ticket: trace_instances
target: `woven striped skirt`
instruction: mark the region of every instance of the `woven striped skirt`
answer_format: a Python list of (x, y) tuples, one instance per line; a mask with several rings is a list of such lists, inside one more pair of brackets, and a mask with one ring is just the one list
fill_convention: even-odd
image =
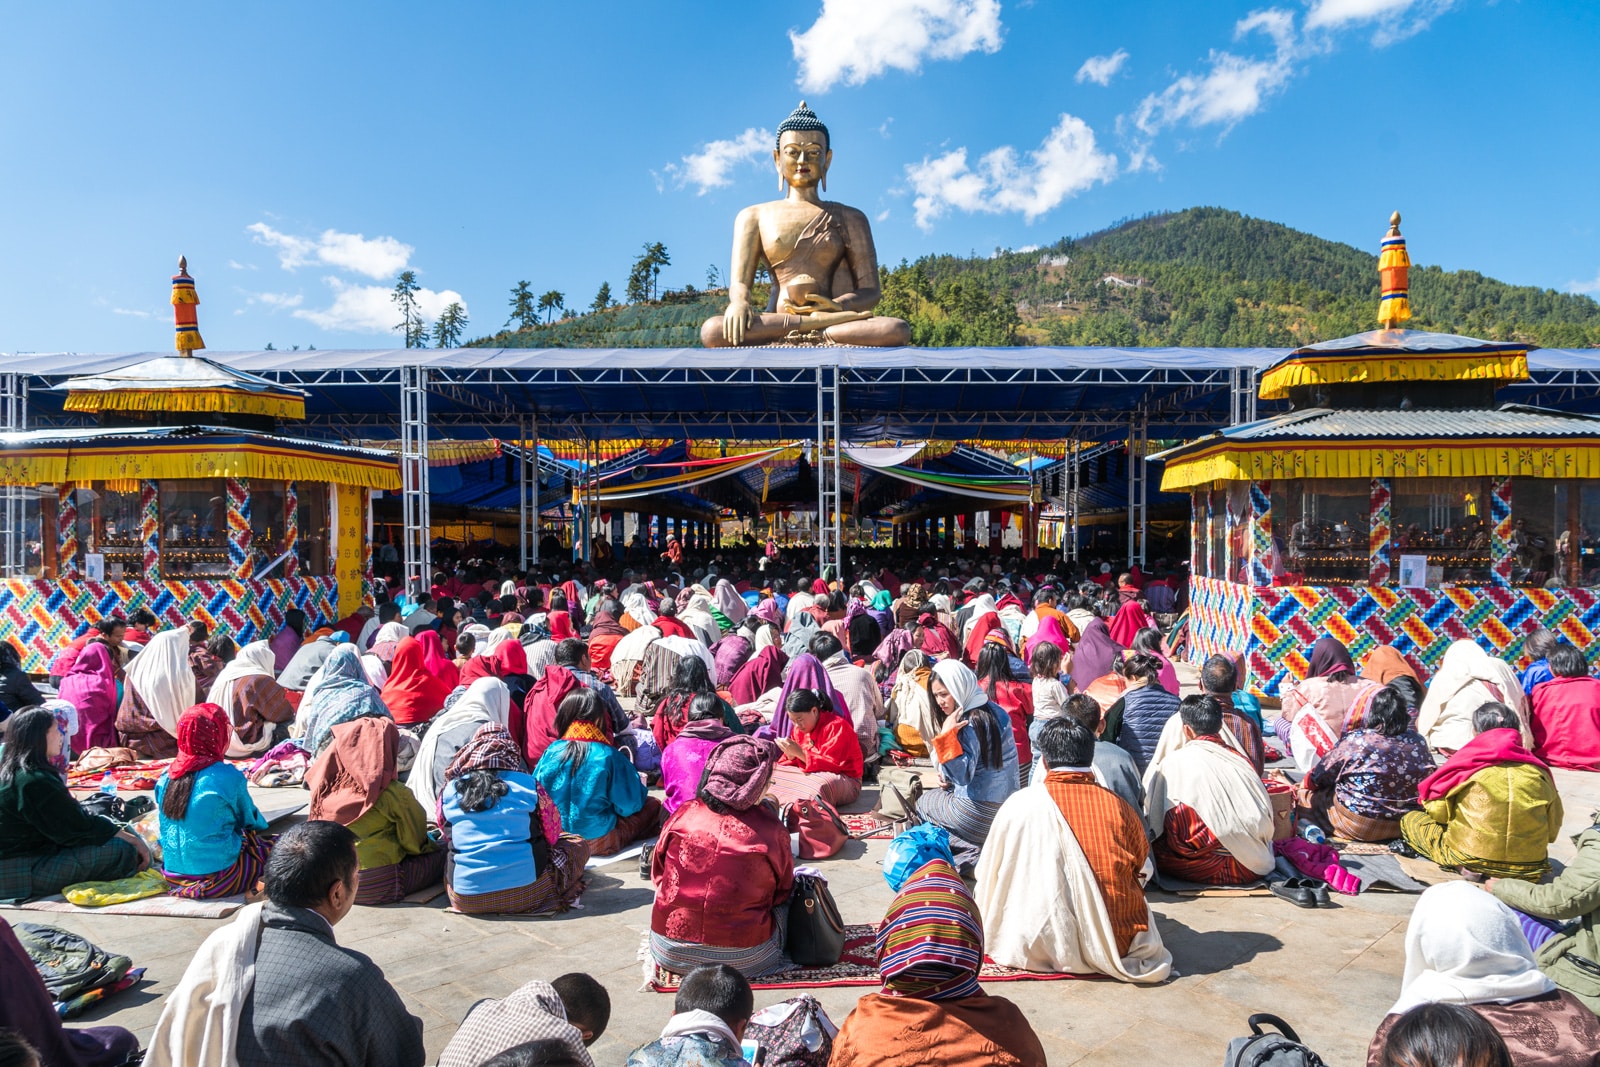
[(114, 837), (104, 844), (56, 850), (46, 854), (23, 855), (0, 859), (0, 902), (16, 902), (54, 895), (67, 886), (83, 882), (116, 880), (134, 874), (138, 868), (139, 856), (134, 846), (123, 838)]
[(412, 893), (437, 884), (444, 875), (446, 853), (441, 849), (433, 852), (405, 857), (400, 863), (363, 869), (360, 873), (359, 887), (355, 899), (356, 905), (377, 906), (395, 903)]
[(672, 940), (651, 930), (650, 937), (650, 950), (653, 958), (660, 967), (680, 975), (686, 974), (698, 967), (722, 964), (734, 968), (747, 978), (755, 978), (787, 967), (783, 951), (784, 924), (779, 922), (767, 940), (755, 946), (740, 948), (725, 948)]
[(240, 854), (233, 864), (219, 872), (201, 876), (192, 876), (163, 871), (163, 875), (172, 885), (169, 895), (190, 899), (208, 899), (252, 893), (263, 875), (275, 836), (262, 834), (247, 828), (242, 834), (242, 844)]
[(590, 856), (587, 844), (580, 839), (564, 835), (550, 850), (550, 863), (535, 882), (526, 886), (480, 894), (460, 894), (447, 885), (452, 909), (462, 914), (554, 914), (567, 910), (582, 892), (584, 868)]
[(976, 863), (1000, 805), (992, 802), (980, 802), (957, 796), (951, 789), (941, 789), (922, 793), (917, 802), (917, 814), (922, 820), (944, 828), (950, 834), (952, 851), (958, 866)]

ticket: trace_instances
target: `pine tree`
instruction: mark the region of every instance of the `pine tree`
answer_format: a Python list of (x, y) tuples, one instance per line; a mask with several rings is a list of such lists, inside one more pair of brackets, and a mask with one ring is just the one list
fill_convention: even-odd
[(535, 298), (531, 291), (531, 283), (526, 280), (518, 282), (511, 292), (511, 315), (506, 325), (516, 321), (518, 330), (530, 330), (538, 321)]
[(590, 310), (596, 312), (607, 310), (612, 304), (612, 297), (609, 282), (602, 282), (596, 296), (590, 306)]
[(433, 327), (433, 336), (436, 348), (459, 348), (462, 334), (469, 320), (464, 308), (459, 302), (452, 302), (443, 311)]
[(392, 328), (402, 332), (406, 348), (425, 347), (427, 338), (427, 326), (420, 309), (416, 294), (420, 289), (413, 270), (401, 271), (390, 297), (402, 314), (402, 321)]
[(551, 321), (554, 311), (564, 308), (565, 295), (558, 291), (552, 290), (542, 294), (539, 298), (537, 308), (546, 314), (545, 320), (547, 324)]

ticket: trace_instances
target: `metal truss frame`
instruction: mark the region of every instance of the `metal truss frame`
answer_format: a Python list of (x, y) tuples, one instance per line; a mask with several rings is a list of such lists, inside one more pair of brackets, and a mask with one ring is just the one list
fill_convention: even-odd
[[(0, 521), (4, 524), (0, 536), (0, 575), (7, 577), (21, 577), (25, 571), (27, 534), (26, 525), (26, 505), (28, 488), (20, 485), (0, 485)], [(30, 382), (28, 375), (12, 372), (0, 373), (0, 431), (20, 431), (26, 428)]]

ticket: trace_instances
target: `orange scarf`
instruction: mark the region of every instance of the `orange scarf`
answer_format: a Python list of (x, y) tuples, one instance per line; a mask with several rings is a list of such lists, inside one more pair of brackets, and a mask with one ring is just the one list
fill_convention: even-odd
[(563, 740), (576, 741), (590, 741), (603, 743), (609, 745), (610, 741), (600, 726), (593, 723), (580, 720), (572, 724), (563, 735)]

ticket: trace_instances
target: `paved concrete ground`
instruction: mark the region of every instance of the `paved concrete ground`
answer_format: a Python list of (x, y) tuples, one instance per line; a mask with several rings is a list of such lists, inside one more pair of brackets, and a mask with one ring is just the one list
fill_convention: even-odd
[[(1246, 1016), (1268, 1010), (1287, 1018), (1332, 1066), (1361, 1064), (1369, 1038), (1397, 994), (1403, 966), (1405, 925), (1415, 897), (1377, 893), (1338, 900), (1337, 909), (1304, 911), (1273, 897), (1183, 899), (1156, 893), (1151, 904), (1182, 977), (1157, 988), (1136, 988), (1110, 982), (1019, 982), (990, 985), (989, 992), (1010, 998), (1026, 1012), (1054, 1064), (1217, 1064), (1228, 1039), (1246, 1032)], [(429, 1056), (437, 1056), (470, 1006), (481, 998), (503, 996), (525, 981), (583, 969), (602, 979), (613, 999), (612, 1026), (592, 1051), (600, 1065), (622, 1065), (629, 1050), (653, 1038), (671, 1011), (671, 996), (640, 991), (643, 972), (636, 953), (649, 921), (652, 893), (634, 861), (599, 870), (579, 909), (554, 919), (472, 918), (447, 913), (443, 897), (428, 905), (357, 909), (336, 929), (340, 941), (372, 956), (425, 1023)], [(150, 968), (143, 986), (118, 996), (86, 1020), (118, 1023), (149, 1037), (163, 998), (175, 985), (194, 950), (217, 922), (122, 916), (51, 916), (6, 911), (5, 917), (52, 920)], [(884, 841), (850, 844), (842, 855), (822, 863), (847, 922), (877, 921), (891, 899), (880, 868)], [(1600, 805), (1600, 776), (1558, 771), (1570, 835), (1588, 824), (1590, 812)], [(815, 991), (835, 1022), (842, 1022), (862, 988)], [(757, 1006), (782, 1000), (784, 992), (757, 992)], [(259, 793), (262, 804), (280, 802), (288, 790)], [(1572, 847), (1566, 837), (1552, 850), (1558, 858), (1570, 858)]]

